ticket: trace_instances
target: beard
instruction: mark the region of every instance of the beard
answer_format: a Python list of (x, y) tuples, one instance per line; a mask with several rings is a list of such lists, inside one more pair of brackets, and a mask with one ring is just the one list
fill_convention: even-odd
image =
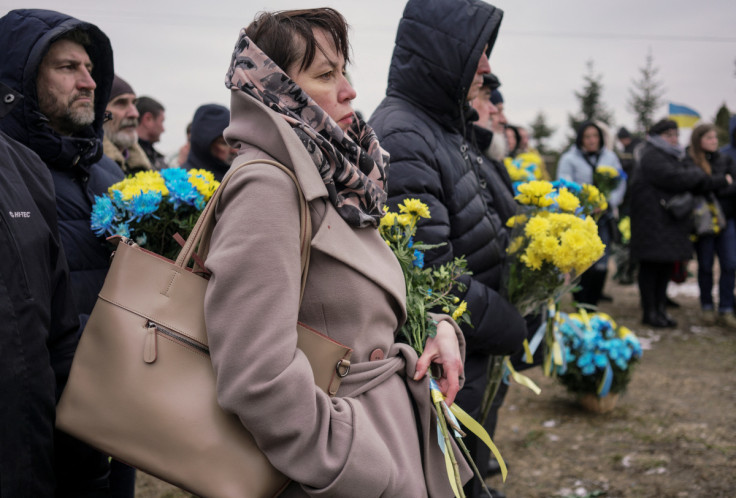
[(121, 120), (117, 126), (115, 126), (114, 122), (108, 122), (103, 125), (105, 135), (120, 149), (127, 149), (133, 146), (137, 142), (138, 138), (136, 130), (137, 124), (137, 120), (134, 118), (128, 118)]
[[(64, 103), (59, 97), (47, 91), (39, 92), (39, 109), (49, 120), (51, 126), (54, 130), (63, 135), (71, 135), (80, 131), (94, 122), (95, 115), (94, 102), (94, 91), (81, 91), (74, 94)], [(81, 97), (91, 98), (91, 102), (87, 103), (74, 103)]]
[(508, 153), (508, 146), (505, 138), (502, 133), (495, 133), (494, 131), (491, 144), (486, 151), (486, 156), (494, 160), (502, 162)]

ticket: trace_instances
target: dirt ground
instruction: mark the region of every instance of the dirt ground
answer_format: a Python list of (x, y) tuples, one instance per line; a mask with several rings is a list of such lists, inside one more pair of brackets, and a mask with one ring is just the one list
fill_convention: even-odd
[[(560, 383), (543, 376), (538, 368), (525, 371), (543, 390), (538, 396), (520, 385), (513, 385), (502, 408), (495, 441), (509, 467), (509, 476), (504, 484), (499, 477), (489, 478), (488, 483), (511, 498), (584, 497), (636, 498), (641, 497), (736, 497), (736, 330), (714, 326), (706, 327), (700, 324), (697, 286), (692, 275), (684, 284), (671, 284), (667, 294), (682, 306), (669, 312), (680, 322), (676, 329), (655, 330), (641, 325), (637, 285), (622, 286), (609, 281), (605, 289), (614, 301), (601, 303), (601, 309), (638, 334), (645, 351), (631, 383), (613, 411), (605, 414), (585, 412)], [(192, 496), (139, 472), (136, 498), (176, 498)]]

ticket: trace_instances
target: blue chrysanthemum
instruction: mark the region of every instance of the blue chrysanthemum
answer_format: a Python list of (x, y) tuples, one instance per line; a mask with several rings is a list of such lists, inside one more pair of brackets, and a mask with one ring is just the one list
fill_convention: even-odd
[(172, 204), (175, 210), (177, 210), (183, 205), (194, 206), (199, 209), (199, 205), (204, 205), (203, 197), (198, 191), (195, 186), (190, 183), (187, 178), (175, 178), (167, 182), (167, 187), (169, 191), (168, 201)]
[(128, 203), (128, 210), (130, 214), (130, 221), (134, 221), (138, 222), (151, 216), (156, 217), (153, 213), (158, 209), (162, 198), (161, 192), (152, 190), (150, 191), (141, 193), (132, 197)]
[(109, 230), (113, 222), (115, 221), (117, 213), (112, 201), (108, 196), (96, 196), (91, 215), (91, 228), (97, 236), (102, 236)]
[(126, 237), (130, 237), (130, 228), (127, 222), (121, 222), (116, 224), (111, 227), (111, 233), (114, 235), (118, 235)]

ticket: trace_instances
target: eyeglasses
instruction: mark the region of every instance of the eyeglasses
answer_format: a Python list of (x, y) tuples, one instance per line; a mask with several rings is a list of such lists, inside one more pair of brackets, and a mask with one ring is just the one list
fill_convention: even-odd
[(669, 130), (665, 132), (662, 135), (670, 137), (679, 137), (679, 131), (677, 130)]

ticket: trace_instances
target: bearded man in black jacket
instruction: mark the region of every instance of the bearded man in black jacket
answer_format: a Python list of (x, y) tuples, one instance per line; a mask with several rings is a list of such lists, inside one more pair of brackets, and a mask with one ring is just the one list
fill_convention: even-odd
[[(505, 223), (516, 211), (510, 179), (502, 165), (488, 160), (481, 152), (471, 123), (478, 117), (469, 104), (483, 85), (483, 76), (490, 73), (489, 55), (496, 39), (503, 13), (493, 6), (477, 0), (409, 0), (399, 25), (389, 76), (387, 95), (369, 120), (384, 147), (391, 155), (388, 183), (389, 203), (393, 209), (406, 198), (418, 198), (429, 207), (432, 218), (419, 223), (416, 238), (428, 244), (445, 244), (425, 254), (425, 262), (430, 265), (440, 265), (465, 255), (473, 275), (463, 280), (468, 288), (460, 298), (467, 301), (472, 326), (462, 326), (466, 341), (465, 384), (455, 399), (458, 405), (478, 419), (487, 377), (486, 371), (490, 355), (508, 355), (519, 351), (527, 334), (525, 321), (501, 293), (501, 280), (509, 237)], [(474, 438), (467, 438), (482, 475), (488, 463), (488, 450)], [(467, 487), (467, 496), (480, 496), (479, 483), (474, 479)]]

